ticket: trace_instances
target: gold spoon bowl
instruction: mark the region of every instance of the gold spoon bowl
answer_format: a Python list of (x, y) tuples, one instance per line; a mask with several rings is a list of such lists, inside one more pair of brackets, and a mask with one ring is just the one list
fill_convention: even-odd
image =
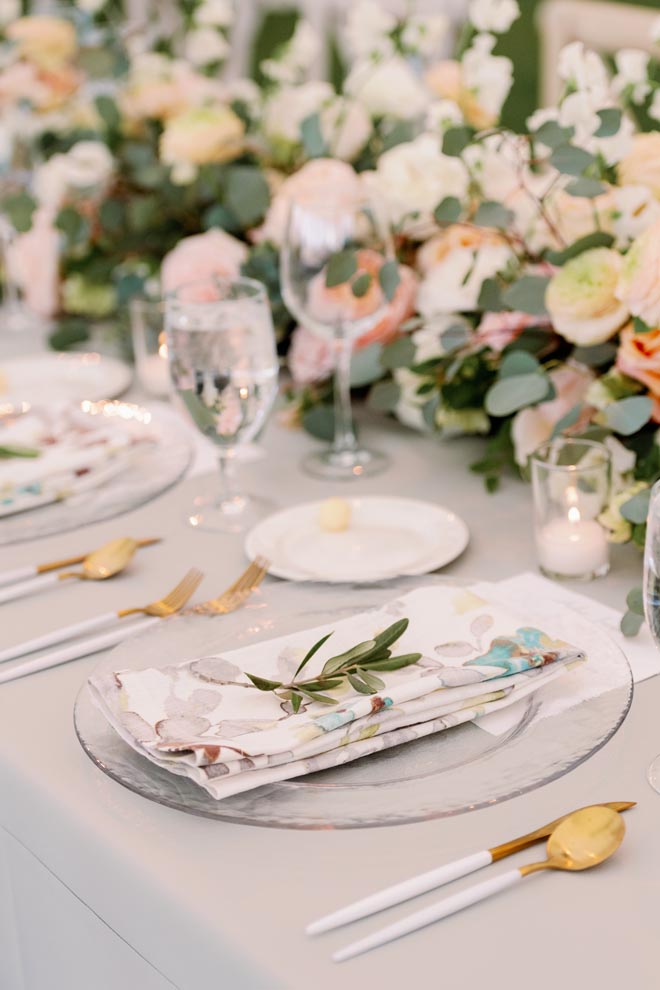
[(625, 823), (620, 813), (605, 806), (594, 806), (581, 809), (571, 814), (560, 823), (549, 837), (546, 848), (547, 854), (546, 860), (521, 867), (520, 872), (523, 877), (547, 869), (553, 869), (565, 871), (581, 871), (598, 865), (613, 855), (621, 844), (625, 833)]
[(105, 580), (123, 571), (131, 560), (139, 546), (139, 542), (131, 538), (119, 538), (111, 541), (88, 555), (82, 562), (82, 571), (66, 571), (59, 574), (58, 579), (77, 578), (83, 580)]

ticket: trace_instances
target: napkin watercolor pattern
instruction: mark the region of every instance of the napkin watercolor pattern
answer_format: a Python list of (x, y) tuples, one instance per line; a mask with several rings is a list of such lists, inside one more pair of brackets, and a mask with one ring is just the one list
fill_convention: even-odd
[(120, 418), (86, 413), (78, 403), (58, 403), (50, 407), (34, 407), (25, 413), (0, 419), (0, 444), (9, 447), (26, 447), (37, 451), (37, 457), (0, 459), (0, 517), (31, 509), (70, 497), (98, 487), (130, 466), (132, 456), (138, 448), (156, 441), (153, 431), (145, 424), (124, 421)]
[[(445, 585), (420, 588), (376, 610), (356, 615), (331, 626), (319, 627), (222, 654), (184, 660), (180, 664), (96, 676), (89, 680), (93, 698), (115, 730), (134, 749), (163, 768), (190, 778), (218, 799), (256, 787), (335, 766), (477, 718), (515, 703), (561, 675), (585, 657), (578, 649), (531, 626), (498, 605), (490, 604), (467, 589)], [(310, 701), (296, 713), (276, 695), (255, 690), (242, 671), (270, 678), (290, 678), (310, 645), (327, 632), (335, 633), (308, 665), (309, 676), (320, 670), (327, 658), (373, 636), (403, 615), (411, 620), (397, 647), (397, 653), (423, 652), (419, 664), (382, 675), (387, 687), (371, 697), (357, 694), (348, 684), (331, 692), (337, 703), (332, 706)]]

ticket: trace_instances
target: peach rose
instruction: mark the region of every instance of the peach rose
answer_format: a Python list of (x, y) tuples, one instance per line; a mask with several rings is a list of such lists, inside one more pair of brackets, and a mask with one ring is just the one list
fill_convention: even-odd
[(339, 210), (360, 202), (363, 197), (363, 189), (358, 175), (350, 165), (342, 161), (331, 159), (318, 158), (308, 162), (283, 182), (272, 201), (263, 224), (253, 232), (253, 239), (258, 242), (271, 241), (280, 247), (284, 239), (290, 204), (294, 201), (311, 208), (317, 203), (322, 203), (324, 210), (335, 208)]
[(514, 311), (486, 312), (478, 325), (473, 341), (478, 346), (486, 346), (495, 352), (499, 353), (522, 334), (529, 327), (550, 327), (549, 321), (542, 317), (536, 317), (523, 312)]
[[(579, 239), (599, 230), (609, 233), (614, 233), (614, 223), (619, 211), (614, 193), (611, 189), (594, 198), (579, 197), (573, 196), (563, 190), (559, 189), (547, 196), (545, 207), (548, 216), (567, 244), (571, 244)], [(557, 246), (555, 237), (549, 236), (549, 241)]]
[(378, 275), (384, 259), (375, 251), (365, 249), (357, 252), (357, 276), (368, 273), (371, 277), (369, 288), (362, 297), (355, 296), (348, 282), (329, 288), (325, 285), (325, 273), (321, 273), (310, 283), (309, 300), (310, 315), (320, 323), (331, 326), (343, 320), (356, 324), (369, 324), (371, 316), (381, 310), (382, 315), (376, 324), (358, 338), (356, 346), (362, 347), (375, 342), (385, 343), (394, 336), (402, 322), (414, 313), (416, 278), (412, 270), (405, 266), (399, 266), (400, 280), (392, 300), (388, 302), (380, 287)]
[(635, 333), (633, 325), (629, 324), (621, 331), (619, 348), (616, 361), (617, 368), (625, 374), (647, 386), (654, 403), (653, 418), (655, 422), (660, 422), (660, 329), (653, 329), (649, 332), (643, 333)]
[(238, 275), (248, 253), (246, 245), (231, 235), (217, 229), (211, 229), (203, 234), (193, 235), (182, 239), (164, 258), (161, 270), (161, 281), (163, 294), (174, 291), (183, 284), (206, 279), (214, 275), (222, 277), (234, 277)]
[(435, 267), (445, 261), (448, 256), (456, 249), (464, 249), (477, 250), (484, 246), (508, 246), (506, 239), (492, 228), (473, 227), (460, 224), (453, 224), (423, 244), (417, 255), (417, 265), (422, 274), (427, 274)]
[(580, 365), (570, 365), (566, 364), (550, 372), (549, 377), (556, 391), (556, 398), (521, 410), (515, 415), (512, 425), (512, 436), (516, 462), (522, 467), (526, 466), (529, 456), (542, 444), (550, 438), (555, 426), (575, 405), (584, 400), (589, 386), (595, 377), (590, 370)]
[(660, 200), (660, 134), (657, 130), (647, 133), (636, 134), (632, 140), (632, 148), (619, 164), (617, 171), (619, 181), (621, 185), (637, 184), (645, 186), (651, 190), (656, 198)]
[(53, 212), (41, 207), (34, 213), (31, 230), (17, 236), (10, 246), (8, 254), (8, 266), (22, 293), (27, 307), (42, 318), (50, 318), (58, 311), (59, 297), (59, 274), (60, 234), (53, 224)]
[(638, 316), (651, 327), (660, 327), (660, 221), (656, 221), (634, 241), (625, 257), (616, 293), (617, 298), (627, 305), (629, 312), (634, 316)]
[(6, 36), (17, 46), (19, 54), (28, 61), (44, 68), (56, 68), (71, 60), (77, 54), (77, 40), (74, 26), (68, 21), (61, 18), (43, 15), (21, 17), (6, 28)]
[(173, 60), (159, 53), (147, 52), (133, 58), (126, 86), (120, 96), (120, 103), (123, 114), (131, 120), (154, 119), (164, 120), (181, 113), (194, 106), (222, 102), (225, 96), (224, 86), (219, 82), (195, 72), (188, 63), (178, 60)]

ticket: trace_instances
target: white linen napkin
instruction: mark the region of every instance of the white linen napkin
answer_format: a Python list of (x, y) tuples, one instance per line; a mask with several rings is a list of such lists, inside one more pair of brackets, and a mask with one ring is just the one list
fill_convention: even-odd
[[(188, 659), (176, 665), (95, 676), (90, 680), (92, 696), (114, 729), (137, 751), (164, 768), (189, 777), (218, 799), (261, 785), (330, 767), (500, 710), (562, 675), (585, 657), (582, 652), (564, 641), (554, 640), (499, 605), (488, 602), (467, 588), (445, 585), (420, 588), (382, 607), (330, 625), (307, 630), (224, 654)], [(382, 674), (386, 687), (367, 697), (344, 685), (331, 692), (337, 704), (308, 703), (296, 714), (272, 692), (260, 692), (249, 684), (245, 671), (270, 679), (289, 680), (308, 649), (326, 632), (335, 631), (307, 666), (305, 676), (318, 674), (328, 658), (374, 636), (402, 616), (411, 622), (396, 646), (396, 653), (422, 652), (423, 656), (418, 665)]]
[(31, 448), (39, 452), (37, 457), (12, 457), (0, 460), (0, 518), (66, 498), (97, 487), (127, 468), (137, 450), (156, 439), (148, 425), (101, 415), (94, 417), (84, 413), (78, 403), (59, 403), (51, 407), (34, 407), (27, 413), (0, 421), (0, 446)]

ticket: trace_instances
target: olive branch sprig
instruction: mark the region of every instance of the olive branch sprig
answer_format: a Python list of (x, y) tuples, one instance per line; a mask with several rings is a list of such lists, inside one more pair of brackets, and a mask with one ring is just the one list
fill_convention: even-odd
[(360, 643), (341, 654), (329, 658), (318, 675), (308, 679), (296, 680), (300, 674), (315, 654), (333, 634), (332, 632), (325, 635), (312, 646), (299, 665), (291, 682), (287, 683), (267, 679), (245, 672), (253, 686), (262, 691), (271, 691), (284, 701), (289, 701), (295, 714), (299, 711), (303, 698), (329, 705), (337, 704), (337, 699), (324, 693), (340, 686), (347, 681), (359, 694), (372, 695), (386, 687), (385, 682), (378, 676), (378, 672), (392, 671), (416, 664), (421, 658), (421, 652), (392, 656), (392, 647), (408, 627), (409, 619), (403, 618), (394, 623), (373, 639)]

